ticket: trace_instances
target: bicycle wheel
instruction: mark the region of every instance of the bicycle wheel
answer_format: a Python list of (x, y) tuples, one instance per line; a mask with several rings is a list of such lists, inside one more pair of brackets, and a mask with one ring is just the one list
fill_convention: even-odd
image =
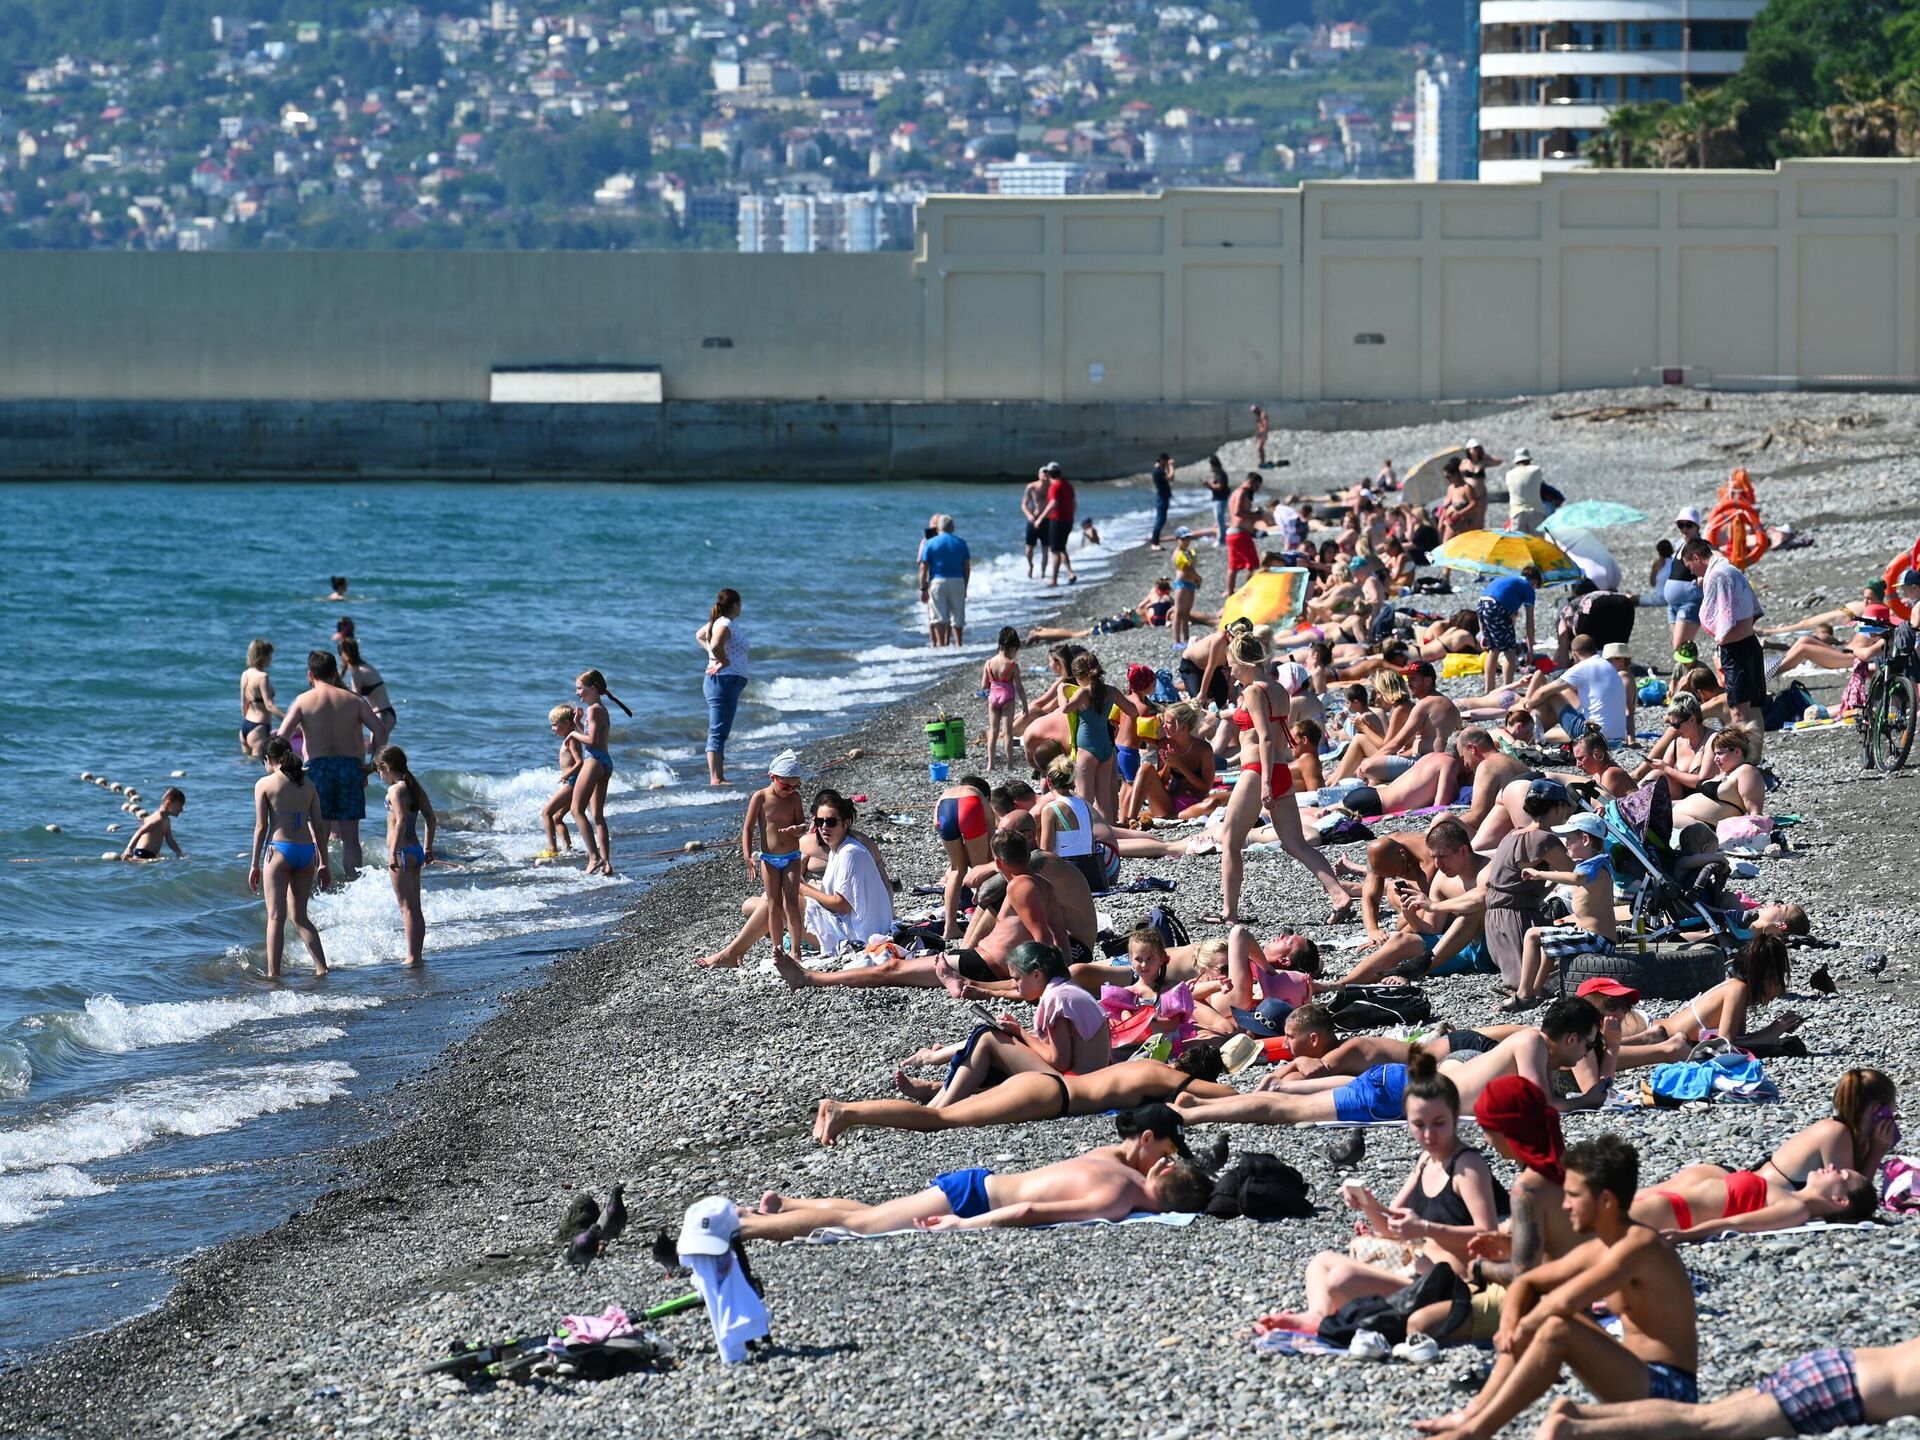
[(1876, 669), (1869, 683), (1866, 696), (1857, 716), (1862, 749), (1862, 765), (1869, 769), (1878, 768), (1878, 757), (1881, 749), (1880, 734), (1886, 701), (1886, 686), (1884, 672)]
[(1916, 710), (1920, 705), (1913, 679), (1902, 676), (1889, 680), (1886, 691), (1883, 742), (1886, 752), (1882, 759), (1882, 768), (1889, 770), (1900, 768), (1906, 764), (1914, 742), (1916, 725)]

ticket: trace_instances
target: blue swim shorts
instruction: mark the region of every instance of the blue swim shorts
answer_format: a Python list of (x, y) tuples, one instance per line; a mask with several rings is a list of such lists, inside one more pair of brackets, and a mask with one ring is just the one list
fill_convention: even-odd
[(307, 759), (306, 770), (317, 792), (321, 817), (330, 822), (364, 820), (366, 812), (366, 775), (358, 758), (343, 756), (324, 756)]
[(1661, 1363), (1648, 1363), (1649, 1399), (1667, 1400), (1687, 1404), (1698, 1404), (1699, 1400), (1696, 1375), (1692, 1372)]
[(994, 1172), (981, 1166), (934, 1176), (930, 1183), (945, 1196), (953, 1214), (960, 1218), (971, 1218), (987, 1213), (992, 1207), (987, 1195), (987, 1182)]
[[(1431, 976), (1448, 976), (1469, 973), (1492, 973), (1498, 968), (1492, 961), (1482, 936), (1469, 943), (1447, 961), (1427, 973)], [(1442, 933), (1421, 936), (1424, 949), (1429, 956), (1436, 950), (1442, 938)]]
[(1141, 752), (1138, 747), (1116, 746), (1116, 756), (1117, 770), (1120, 780), (1126, 783), (1133, 783), (1140, 773), (1141, 763)]
[(1407, 1065), (1398, 1063), (1374, 1066), (1333, 1093), (1336, 1118), (1343, 1123), (1354, 1124), (1402, 1119), (1404, 1115), (1404, 1096), (1407, 1080)]

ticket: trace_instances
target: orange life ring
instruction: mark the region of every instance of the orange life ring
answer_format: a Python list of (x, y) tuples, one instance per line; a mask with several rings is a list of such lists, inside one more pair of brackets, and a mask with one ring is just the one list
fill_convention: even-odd
[(1751, 502), (1730, 497), (1717, 503), (1702, 530), (1706, 539), (1725, 554), (1730, 562), (1743, 570), (1759, 560), (1770, 547), (1770, 540)]
[(1885, 603), (1898, 618), (1904, 621), (1911, 618), (1911, 607), (1898, 595), (1900, 578), (1908, 569), (1920, 568), (1920, 539), (1907, 551), (1894, 556), (1882, 574), (1886, 588)]

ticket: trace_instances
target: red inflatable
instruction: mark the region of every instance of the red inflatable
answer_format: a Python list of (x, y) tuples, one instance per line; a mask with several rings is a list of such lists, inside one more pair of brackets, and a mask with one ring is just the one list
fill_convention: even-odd
[(1908, 551), (1896, 554), (1888, 564), (1883, 576), (1886, 587), (1885, 602), (1893, 613), (1903, 621), (1911, 618), (1910, 607), (1899, 595), (1900, 578), (1909, 569), (1920, 569), (1920, 538)]
[(1771, 543), (1759, 517), (1752, 484), (1747, 471), (1742, 468), (1734, 470), (1703, 526), (1704, 537), (1725, 555), (1730, 562), (1743, 570), (1759, 560), (1766, 552)]

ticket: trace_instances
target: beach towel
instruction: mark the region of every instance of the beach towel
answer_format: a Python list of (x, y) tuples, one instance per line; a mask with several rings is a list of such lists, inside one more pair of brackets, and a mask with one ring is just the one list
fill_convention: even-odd
[(1743, 1053), (1735, 1052), (1702, 1059), (1656, 1065), (1644, 1083), (1649, 1103), (1675, 1105), (1691, 1101), (1717, 1100), (1778, 1101), (1778, 1090), (1765, 1073), (1761, 1061)]
[[(1117, 1221), (1102, 1219), (1065, 1222), (1023, 1228), (1040, 1229), (1099, 1227), (1139, 1224), (1156, 1224), (1179, 1228), (1186, 1228), (1199, 1218), (1196, 1214), (1136, 1212)], [(818, 1229), (801, 1238), (799, 1243), (822, 1244), (877, 1240), (934, 1233), (913, 1228), (872, 1234), (855, 1232), (836, 1225)]]
[(1890, 1222), (1870, 1219), (1852, 1222), (1814, 1220), (1798, 1226), (1760, 1232), (1746, 1232), (1730, 1229), (1712, 1235), (1697, 1243), (1718, 1243), (1730, 1240), (1771, 1241), (1798, 1235), (1829, 1232), (1874, 1232), (1886, 1230)]

